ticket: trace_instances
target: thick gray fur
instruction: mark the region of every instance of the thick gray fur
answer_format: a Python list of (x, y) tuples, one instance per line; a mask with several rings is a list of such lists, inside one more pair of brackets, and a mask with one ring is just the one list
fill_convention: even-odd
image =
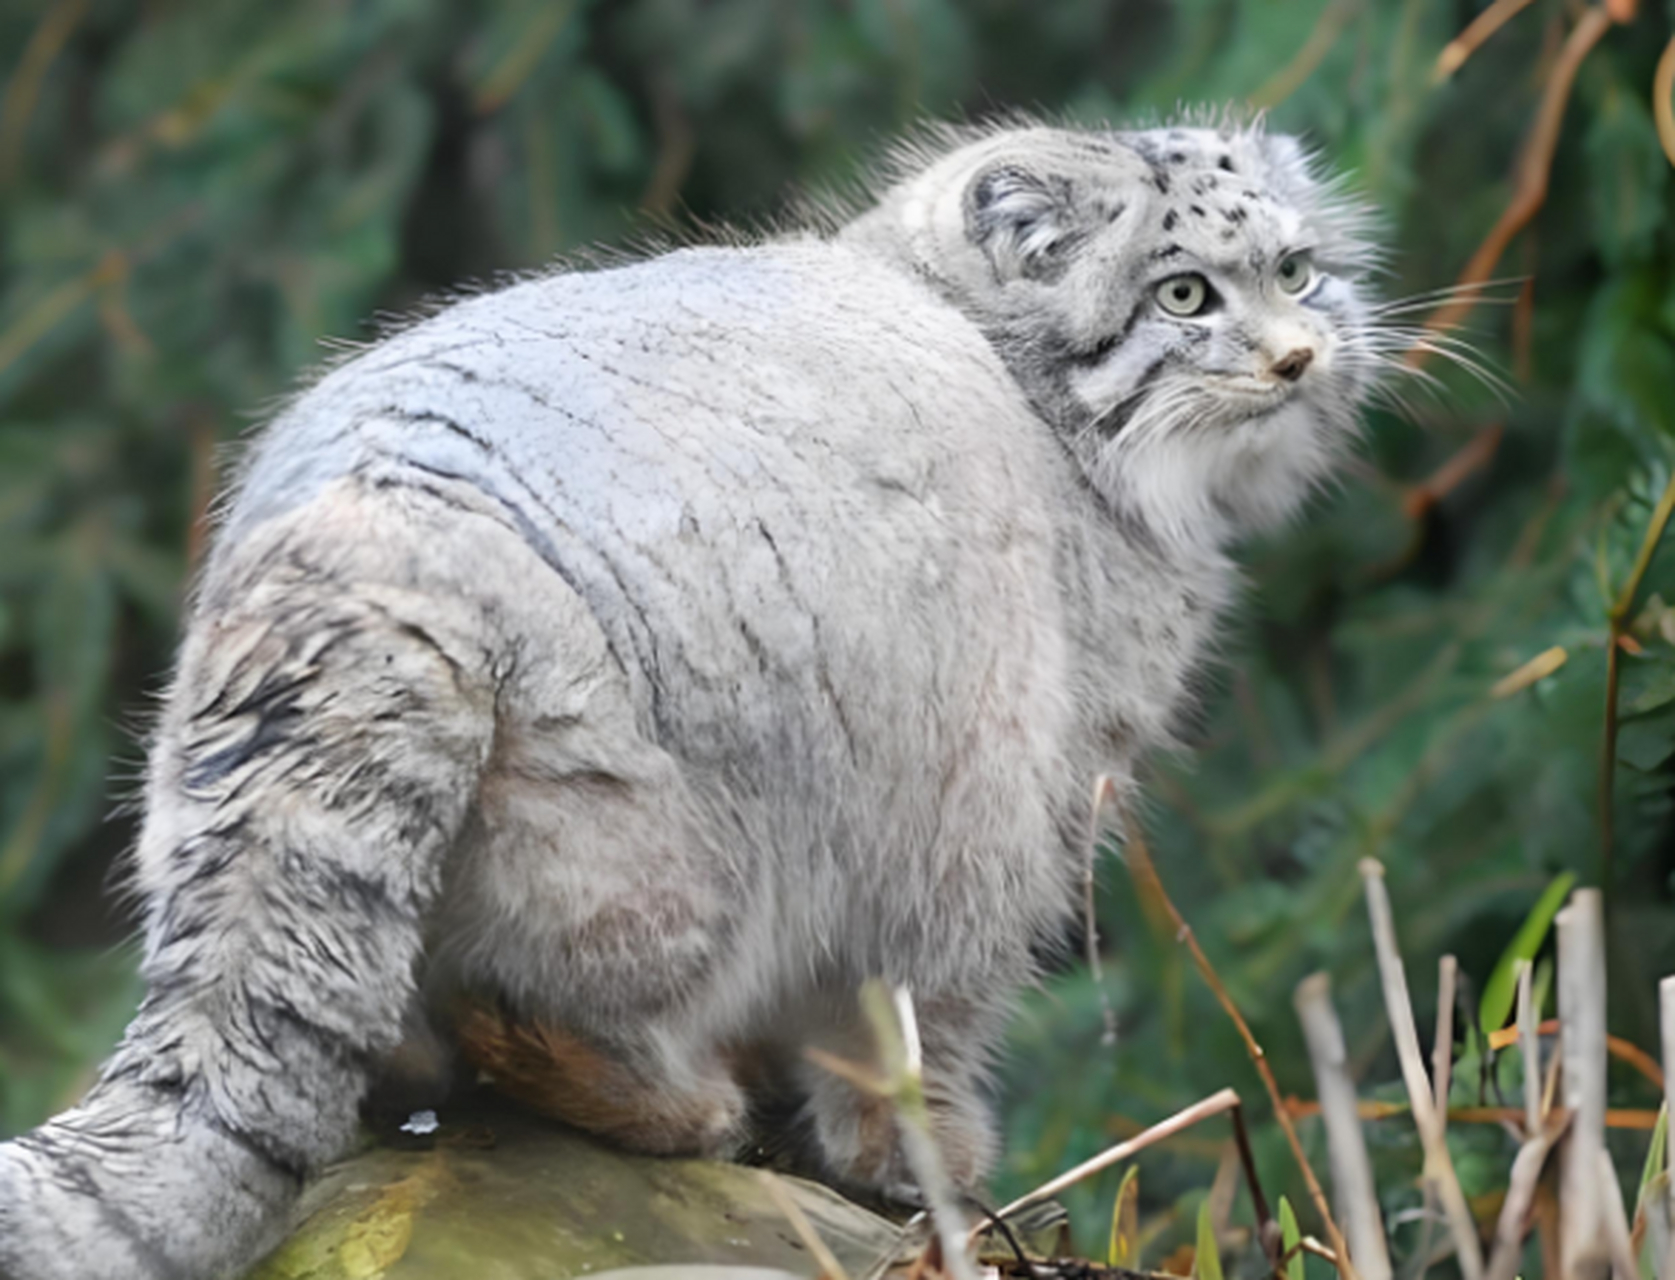
[[(14, 1280), (191, 1280), (234, 1273), (277, 1240), (300, 1185), (351, 1142), (368, 1079), (397, 1046), (426, 988), (473, 993), (598, 1045), (671, 1107), (628, 1138), (649, 1149), (730, 1151), (743, 1135), (747, 1098), (727, 1065), (741, 1044), (777, 1049), (804, 1095), (815, 1147), (833, 1175), (883, 1185), (902, 1175), (876, 1120), (848, 1087), (795, 1064), (806, 1043), (858, 1053), (855, 987), (872, 974), (909, 986), (920, 1012), (939, 1138), (960, 1181), (980, 1180), (994, 1152), (980, 1086), (1013, 994), (1066, 925), (1096, 773), (1130, 790), (1138, 756), (1169, 741), (1235, 584), (1230, 541), (1293, 510), (1343, 452), (1369, 379), (1358, 223), (1287, 138), (1227, 125), (1120, 133), (1017, 127), (942, 134), (906, 153), (870, 209), (842, 225), (537, 279), (458, 303), (334, 368), (284, 411), (254, 446), (204, 574), (152, 755), (135, 877), (146, 909), (146, 1001), (85, 1102), (0, 1150), (0, 1272)], [(1221, 299), (1209, 315), (1175, 319), (1158, 306), (1157, 283), (1182, 270), (1203, 273)], [(1308, 249), (1319, 277), (1301, 298), (1275, 288), (1279, 261)], [(1294, 381), (1275, 370), (1304, 347), (1313, 361)]]

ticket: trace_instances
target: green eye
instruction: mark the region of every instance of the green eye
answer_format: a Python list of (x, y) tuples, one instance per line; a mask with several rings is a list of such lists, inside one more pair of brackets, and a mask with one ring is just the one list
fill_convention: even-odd
[(1278, 266), (1276, 276), (1280, 289), (1285, 293), (1292, 295), (1301, 294), (1314, 280), (1314, 271), (1308, 254), (1303, 251), (1286, 256)]
[(1212, 297), (1208, 283), (1202, 275), (1191, 273), (1170, 277), (1157, 286), (1156, 295), (1159, 304), (1165, 312), (1175, 316), (1191, 316), (1199, 314), (1206, 310)]

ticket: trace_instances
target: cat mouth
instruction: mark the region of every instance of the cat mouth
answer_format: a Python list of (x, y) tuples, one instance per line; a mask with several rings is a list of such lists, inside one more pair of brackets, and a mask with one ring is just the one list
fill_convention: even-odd
[(1227, 374), (1218, 379), (1220, 390), (1231, 397), (1266, 402), (1279, 402), (1299, 392), (1298, 384), (1250, 374)]
[(1298, 398), (1300, 389), (1292, 384), (1279, 384), (1253, 377), (1239, 376), (1227, 379), (1218, 389), (1226, 408), (1237, 417), (1239, 424), (1267, 418)]

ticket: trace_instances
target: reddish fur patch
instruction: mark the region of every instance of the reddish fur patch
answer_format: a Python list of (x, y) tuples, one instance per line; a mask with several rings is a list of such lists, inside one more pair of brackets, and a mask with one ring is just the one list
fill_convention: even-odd
[(660, 1154), (690, 1154), (708, 1151), (723, 1135), (730, 1121), (727, 1099), (718, 1093), (679, 1093), (662, 1081), (650, 1079), (587, 1040), (559, 1028), (513, 1022), (494, 1010), (474, 1005), (460, 1019), (456, 1031), (466, 1059), (489, 1076), (497, 1089), (533, 1110), (638, 1151)]

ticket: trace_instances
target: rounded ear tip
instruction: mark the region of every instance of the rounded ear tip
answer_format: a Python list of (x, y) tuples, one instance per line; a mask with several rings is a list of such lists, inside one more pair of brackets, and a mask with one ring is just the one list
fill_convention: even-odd
[(1298, 137), (1292, 134), (1265, 132), (1259, 135), (1259, 144), (1264, 161), (1275, 170), (1287, 172), (1306, 179), (1310, 174), (1310, 164), (1309, 151)]
[(1014, 161), (1003, 161), (981, 169), (968, 185), (968, 195), (974, 212), (985, 212), (1003, 203), (1024, 200), (1038, 201), (1050, 196), (1044, 181)]

